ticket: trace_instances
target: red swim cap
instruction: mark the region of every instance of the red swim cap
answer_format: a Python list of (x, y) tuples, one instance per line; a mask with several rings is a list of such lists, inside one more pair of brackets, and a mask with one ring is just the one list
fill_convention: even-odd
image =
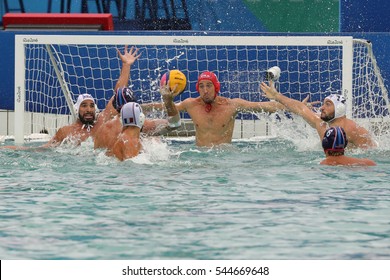
[(212, 82), (215, 88), (216, 95), (217, 94), (218, 94), (220, 90), (220, 84), (217, 77), (214, 73), (208, 71), (204, 71), (206, 72), (201, 73), (199, 77), (198, 76), (198, 81), (196, 85), (196, 89), (199, 93), (199, 82), (203, 80), (207, 80)]

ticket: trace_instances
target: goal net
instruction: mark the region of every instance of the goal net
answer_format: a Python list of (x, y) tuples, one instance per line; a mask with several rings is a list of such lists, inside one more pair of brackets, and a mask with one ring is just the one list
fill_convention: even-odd
[[(162, 102), (158, 92), (160, 77), (168, 70), (179, 69), (187, 76), (188, 84), (184, 93), (178, 96), (175, 101), (198, 96), (195, 85), (199, 74), (207, 70), (215, 72), (221, 83), (220, 95), (231, 98), (239, 97), (251, 101), (268, 101), (260, 93), (259, 85), (265, 78), (266, 69), (278, 65), (281, 69), (281, 76), (277, 84), (278, 89), (289, 97), (300, 100), (310, 94), (310, 101), (321, 101), (331, 93), (342, 93), (348, 100), (348, 116), (362, 121), (382, 120), (388, 116), (388, 105), (387, 94), (369, 42), (362, 40), (356, 40), (348, 36), (214, 36), (180, 36), (176, 35), (158, 36), (139, 36), (53, 35), (15, 35), (15, 142), (22, 142), (25, 136), (45, 130), (52, 136), (59, 127), (74, 122), (73, 106), (79, 94), (88, 93), (95, 97), (99, 109), (102, 110), (113, 94), (113, 89), (120, 75), (121, 62), (117, 54), (117, 49), (123, 52), (125, 45), (137, 47), (142, 54), (132, 67), (130, 86), (141, 103)], [(269, 115), (242, 113), (237, 115), (234, 138), (269, 134)], [(177, 135), (193, 135), (193, 127), (186, 112), (181, 112), (184, 125)], [(163, 117), (156, 112), (149, 117)]]

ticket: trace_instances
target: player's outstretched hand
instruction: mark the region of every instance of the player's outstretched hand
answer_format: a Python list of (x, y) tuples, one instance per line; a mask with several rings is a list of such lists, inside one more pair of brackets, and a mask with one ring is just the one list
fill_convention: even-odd
[(308, 101), (310, 97), (309, 93), (302, 101), (302, 103), (306, 105), (308, 108), (313, 110), (316, 111), (314, 105), (320, 104), (322, 102), (320, 101), (308, 102)]
[(137, 48), (133, 46), (128, 51), (128, 47), (126, 44), (124, 48), (124, 53), (122, 54), (120, 50), (117, 47), (117, 51), (118, 55), (122, 61), (123, 64), (133, 65), (136, 60), (141, 56), (141, 52), (139, 55), (138, 52), (138, 48)]
[(263, 96), (266, 96), (268, 99), (273, 100), (277, 97), (276, 96), (278, 93), (274, 85), (274, 83), (273, 81), (269, 81), (269, 85), (268, 85), (264, 82), (262, 82), (260, 86), (262, 93), (263, 91)]
[(174, 96), (174, 93), (176, 89), (177, 85), (171, 90), (170, 89), (168, 83), (166, 85), (162, 85), (160, 88), (160, 93), (163, 99), (166, 100), (173, 100)]

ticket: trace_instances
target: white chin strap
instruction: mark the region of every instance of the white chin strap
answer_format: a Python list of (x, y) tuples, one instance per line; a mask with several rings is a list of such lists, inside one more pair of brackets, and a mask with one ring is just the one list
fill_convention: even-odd
[(142, 113), (140, 113), (139, 119), (141, 128), (144, 126), (145, 118), (146, 118), (144, 114)]
[(91, 130), (92, 127), (93, 129), (93, 125), (89, 124), (83, 124), (82, 129), (86, 128), (87, 132), (90, 132)]

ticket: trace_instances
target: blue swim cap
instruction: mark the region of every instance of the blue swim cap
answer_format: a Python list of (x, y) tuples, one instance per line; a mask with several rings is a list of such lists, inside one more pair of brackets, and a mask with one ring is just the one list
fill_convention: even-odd
[(117, 111), (118, 112), (120, 112), (123, 105), (129, 102), (137, 102), (133, 92), (128, 88), (126, 87), (121, 87), (123, 88), (118, 88), (115, 94), (114, 98), (112, 102), (113, 106)]
[(327, 129), (322, 140), (322, 146), (325, 152), (327, 151), (342, 152), (343, 152), (348, 143), (348, 141), (344, 129), (341, 127), (335, 126), (337, 127), (331, 127)]

